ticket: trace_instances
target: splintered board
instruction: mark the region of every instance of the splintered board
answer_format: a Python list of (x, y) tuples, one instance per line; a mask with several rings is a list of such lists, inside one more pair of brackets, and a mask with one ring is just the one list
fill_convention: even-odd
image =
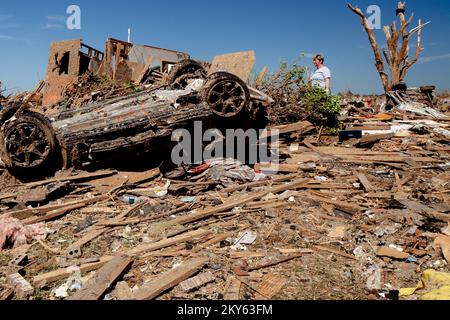
[(262, 281), (258, 288), (258, 293), (256, 293), (255, 298), (257, 300), (264, 300), (271, 299), (280, 292), (287, 282), (287, 278), (281, 275), (267, 274), (262, 280)]
[(215, 57), (213, 61), (210, 69), (208, 75), (218, 72), (224, 71), (235, 75), (242, 79), (246, 83), (249, 79), (255, 63), (256, 61), (256, 56), (254, 51), (247, 51), (245, 52), (241, 52), (221, 55)]

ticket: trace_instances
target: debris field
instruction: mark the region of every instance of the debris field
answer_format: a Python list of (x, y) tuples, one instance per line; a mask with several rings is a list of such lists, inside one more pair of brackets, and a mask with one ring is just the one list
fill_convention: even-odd
[[(277, 107), (266, 89), (249, 79), (255, 56), (250, 52), (219, 58), (211, 63), (193, 61), (185, 54), (169, 51), (174, 67), (169, 68), (163, 59), (154, 59), (157, 48), (133, 45), (109, 38), (104, 54), (77, 41), (66, 44), (71, 48), (62, 50), (59, 44), (52, 46), (49, 62), (50, 79), (43, 95), (41, 86), (35, 93), (9, 99), (17, 118), (2, 115), (2, 138), (9, 142), (2, 147), (3, 166), (0, 170), (0, 299), (135, 300), (167, 299), (227, 300), (374, 300), (419, 299), (446, 292), (439, 290), (449, 284), (436, 275), (448, 275), (450, 254), (449, 175), (450, 161), (448, 97), (436, 97), (433, 86), (391, 91), (381, 96), (341, 95), (341, 129), (336, 136), (313, 124), (301, 115), (293, 118), (297, 105)], [(270, 115), (267, 134), (279, 132), (280, 165), (275, 173), (267, 163), (248, 165), (231, 158), (220, 158), (200, 164), (184, 165), (181, 171), (164, 168), (171, 151), (157, 158), (144, 152), (158, 144), (153, 138), (167, 137), (177, 125), (196, 118), (213, 124), (244, 114), (248, 121), (256, 110), (263, 109)], [(40, 138), (48, 147), (34, 152), (35, 158), (27, 157), (31, 149), (24, 149), (27, 139), (22, 139), (20, 152), (12, 153), (22, 126), (34, 124), (43, 132)], [(73, 73), (64, 51), (81, 53), (69, 55), (87, 70)], [(212, 101), (218, 83), (234, 87), (227, 96), (221, 91), (221, 100)], [(103, 161), (122, 150), (134, 154), (133, 160)], [(57, 79), (67, 73), (76, 80), (75, 85), (63, 88)], [(27, 108), (46, 118), (45, 127), (30, 118)], [(55, 166), (49, 150), (62, 154), (61, 167)], [(132, 61), (133, 52), (148, 52), (140, 61)], [(30, 178), (45, 169), (53, 172), (38, 179)], [(111, 74), (109, 81), (102, 77), (102, 73)], [(261, 124), (254, 120), (253, 128)]]

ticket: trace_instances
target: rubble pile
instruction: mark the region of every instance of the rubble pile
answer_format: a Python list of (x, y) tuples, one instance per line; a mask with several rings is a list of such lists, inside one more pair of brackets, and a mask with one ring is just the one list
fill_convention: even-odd
[(71, 109), (78, 108), (86, 104), (97, 102), (128, 95), (141, 90), (141, 88), (130, 83), (114, 81), (106, 77), (96, 76), (90, 72), (78, 78), (77, 82), (67, 88), (64, 93), (62, 98), (54, 108), (61, 109)]
[[(40, 105), (31, 101), (41, 94), (42, 82), (34, 94), (25, 94), (16, 107), (0, 114), (1, 125), (0, 210), (0, 299), (137, 300), (164, 299), (243, 300), (299, 299), (449, 299), (448, 290), (450, 247), (450, 205), (449, 201), (450, 135), (448, 97), (431, 98), (432, 88), (398, 89), (381, 96), (356, 96), (350, 93), (332, 97), (304, 86), (304, 69), (295, 66), (248, 85), (255, 58), (253, 51), (219, 56), (210, 64), (199, 64), (182, 53), (109, 39), (104, 54), (77, 40), (52, 44), (49, 70), (43, 99), (56, 107), (54, 118), (38, 113)], [(170, 162), (171, 153), (158, 150), (177, 128), (187, 128), (196, 120), (207, 126), (240, 127), (242, 119), (250, 121), (254, 112), (267, 113), (270, 121), (266, 136), (279, 135), (280, 162), (277, 167), (260, 161), (251, 165), (226, 157), (168, 169), (164, 164), (148, 161), (148, 157), (159, 156)], [(84, 68), (70, 72), (65, 52), (71, 52), (77, 68)], [(155, 71), (160, 76), (150, 87), (144, 85)], [(30, 179), (48, 169), (54, 170), (44, 179)], [(113, 156), (121, 160), (120, 165), (108, 167)], [(61, 85), (61, 79), (75, 81), (73, 86)], [(133, 154), (137, 160), (124, 160), (123, 154)], [(144, 53), (138, 62), (132, 59), (138, 53)], [(155, 52), (162, 55), (155, 66)]]
[[(345, 128), (338, 137), (322, 134), (306, 121), (273, 127), (281, 132), (280, 150), (282, 161), (275, 176), (262, 162), (252, 168), (227, 158), (197, 166), (189, 166), (175, 178), (156, 169), (129, 171), (106, 170), (91, 172), (64, 170), (51, 179), (27, 183), (7, 182), (0, 195), (2, 223), (2, 249), (0, 253), (0, 298), (5, 299), (226, 299), (419, 299), (440, 295), (440, 287), (428, 283), (438, 275), (448, 276), (450, 241), (449, 170), (449, 118), (421, 116), (397, 108), (385, 113), (372, 112), (381, 105), (368, 106), (366, 97), (363, 106), (348, 103), (341, 119)], [(14, 236), (19, 231), (22, 246), (14, 245)], [(422, 277), (427, 285), (418, 288), (417, 284)]]

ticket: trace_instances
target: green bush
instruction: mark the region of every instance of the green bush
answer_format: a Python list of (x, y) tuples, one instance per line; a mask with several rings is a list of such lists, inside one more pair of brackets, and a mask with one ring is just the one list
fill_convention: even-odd
[(259, 89), (263, 91), (274, 99), (274, 103), (268, 111), (269, 118), (272, 124), (284, 124), (297, 121), (307, 120), (319, 127), (323, 127), (328, 133), (336, 133), (340, 127), (339, 116), (341, 112), (341, 102), (339, 96), (328, 95), (325, 90), (307, 85), (307, 79), (308, 69), (296, 63), (290, 65), (287, 63), (282, 63), (277, 71), (266, 76), (260, 84), (257, 84)]
[(340, 126), (339, 116), (341, 112), (341, 102), (339, 96), (328, 95), (324, 89), (308, 86), (302, 90), (303, 92), (300, 99), (304, 105), (305, 110), (307, 114), (307, 119), (316, 126), (327, 128), (330, 133), (338, 130)]

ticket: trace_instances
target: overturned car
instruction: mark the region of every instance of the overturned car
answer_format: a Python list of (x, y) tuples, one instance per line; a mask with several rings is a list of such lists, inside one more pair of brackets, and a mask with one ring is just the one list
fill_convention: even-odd
[(38, 112), (23, 109), (23, 105), (17, 104), (7, 106), (0, 114), (0, 156), (8, 169), (16, 174), (34, 174), (44, 170), (54, 171), (58, 168), (78, 167), (103, 161), (112, 155), (149, 152), (169, 142), (173, 131), (179, 128), (189, 127), (195, 121), (201, 120), (213, 125), (217, 122), (234, 125), (237, 119), (247, 119), (272, 101), (270, 98), (249, 86), (236, 75), (225, 72), (216, 72), (207, 76), (195, 62), (183, 61), (173, 69), (169, 78), (171, 83), (141, 92), (97, 103), (89, 104), (77, 109), (63, 111), (51, 119)]

